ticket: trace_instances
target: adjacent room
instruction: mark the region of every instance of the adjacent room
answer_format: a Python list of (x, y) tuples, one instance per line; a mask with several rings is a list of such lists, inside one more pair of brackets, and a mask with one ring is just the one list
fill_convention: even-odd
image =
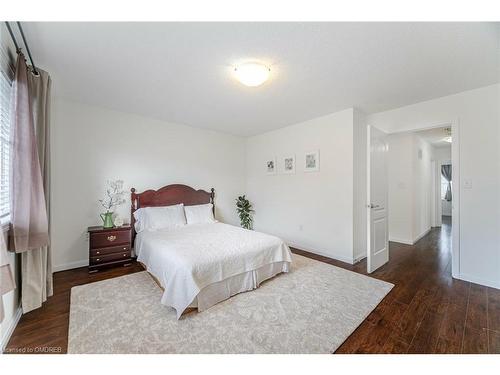
[[(452, 145), (451, 126), (445, 126), (414, 132), (406, 132), (391, 134), (388, 138), (389, 157), (388, 166), (388, 197), (390, 209), (389, 214), (389, 241), (410, 245), (413, 245), (428, 234), (432, 228), (439, 228), (443, 225), (450, 230), (452, 219)], [(449, 234), (451, 244), (451, 231), (442, 231)], [(459, 208), (457, 204), (456, 211), (457, 218)]]
[(2, 22), (0, 28), (0, 139), (1, 293), (1, 351), (6, 354), (407, 354), (500, 354), (500, 22)]

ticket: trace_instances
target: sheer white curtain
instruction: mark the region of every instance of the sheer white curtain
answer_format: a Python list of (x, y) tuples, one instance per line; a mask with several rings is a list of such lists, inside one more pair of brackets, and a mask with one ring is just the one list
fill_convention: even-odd
[(39, 70), (39, 75), (35, 76), (27, 66), (23, 54), (19, 52), (17, 60), (12, 92), (11, 127), (11, 225), (9, 249), (21, 254), (21, 296), (23, 312), (27, 312), (37, 308), (52, 294), (52, 274), (49, 241), (48, 200), (50, 187), (49, 148), (50, 77), (46, 72)]

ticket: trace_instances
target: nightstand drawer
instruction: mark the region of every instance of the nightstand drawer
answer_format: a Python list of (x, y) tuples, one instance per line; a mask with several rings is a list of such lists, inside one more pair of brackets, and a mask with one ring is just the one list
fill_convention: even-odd
[(115, 253), (122, 253), (126, 251), (130, 251), (130, 247), (127, 243), (126, 245), (124, 245), (109, 247), (102, 248), (90, 249), (90, 256), (93, 257), (97, 257)]
[(130, 249), (129, 251), (124, 251), (119, 253), (115, 253), (101, 256), (94, 256), (90, 257), (90, 265), (96, 265), (104, 263), (117, 261), (130, 259), (131, 255)]
[(95, 233), (90, 233), (90, 248), (93, 249), (115, 246), (121, 244), (129, 244), (131, 241), (131, 230), (126, 230), (124, 231), (114, 231)]
[(133, 261), (131, 257), (132, 243), (132, 228), (129, 224), (124, 226), (111, 228), (104, 228), (101, 226), (95, 226), (87, 228), (89, 235), (89, 272), (95, 272), (102, 268), (106, 268), (110, 266), (125, 266), (131, 264)]

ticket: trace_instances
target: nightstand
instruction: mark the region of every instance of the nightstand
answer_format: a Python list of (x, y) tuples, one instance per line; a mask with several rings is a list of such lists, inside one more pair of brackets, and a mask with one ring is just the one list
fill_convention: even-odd
[(129, 224), (124, 226), (112, 228), (104, 228), (101, 226), (88, 227), (89, 239), (89, 272), (95, 272), (101, 268), (118, 265), (128, 265), (132, 263), (131, 252), (132, 228)]

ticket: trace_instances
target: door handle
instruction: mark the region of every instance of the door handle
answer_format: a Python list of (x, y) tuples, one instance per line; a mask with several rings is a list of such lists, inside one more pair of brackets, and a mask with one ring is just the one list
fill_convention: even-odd
[(367, 204), (367, 207), (372, 209), (377, 208), (381, 207), (380, 206), (380, 205), (369, 204), (368, 206)]

